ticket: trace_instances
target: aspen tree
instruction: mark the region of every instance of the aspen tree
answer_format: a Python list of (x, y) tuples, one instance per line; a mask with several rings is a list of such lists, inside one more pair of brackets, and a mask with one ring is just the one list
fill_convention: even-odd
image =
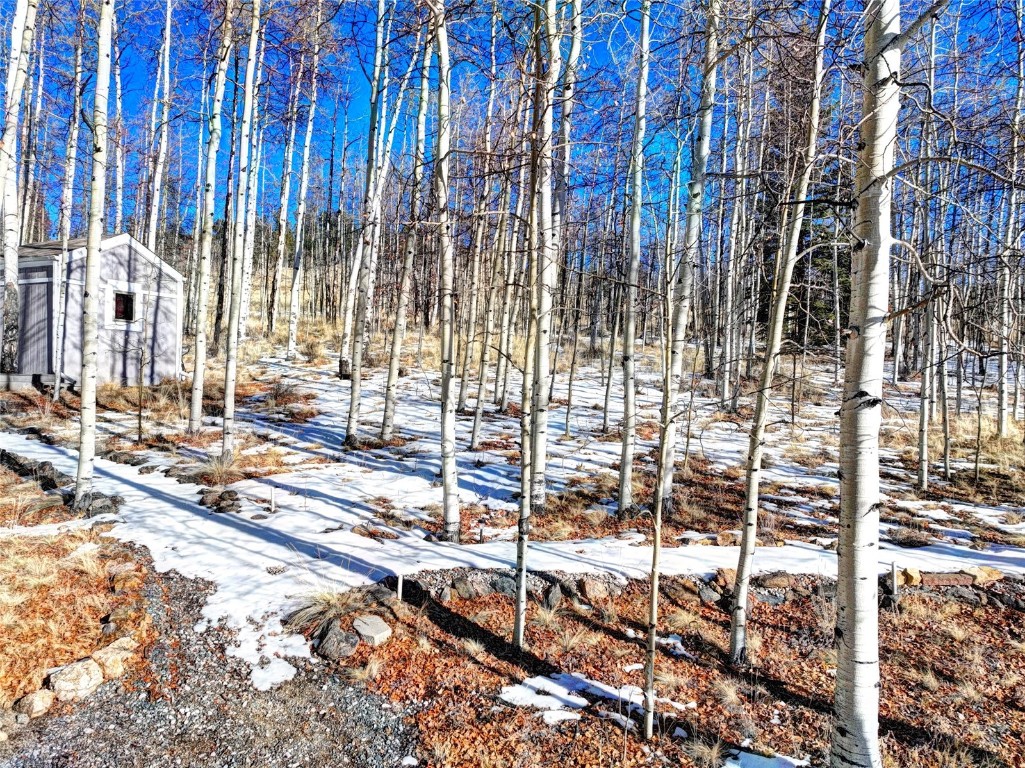
[(0, 139), (0, 182), (3, 186), (3, 251), (4, 261), (2, 321), (0, 344), (0, 372), (18, 372), (18, 359), (20, 307), (18, 284), (19, 268), (18, 254), (20, 227), (17, 205), (17, 182), (18, 172), (15, 161), (16, 141), (23, 87), (27, 78), (38, 0), (17, 0), (12, 22), (10, 51), (6, 82), (3, 133)]
[(434, 42), (427, 40), (423, 48), (414, 144), (413, 172), (410, 197), (410, 222), (405, 233), (405, 246), (400, 273), (400, 284), (393, 331), (385, 391), (384, 412), (380, 436), (383, 441), (390, 440), (393, 434), (397, 393), (397, 385), (403, 340), (405, 336), (415, 254), (417, 244), (426, 151), (426, 127), (430, 93), (430, 66)]
[(745, 501), (740, 551), (734, 587), (734, 601), (731, 619), (730, 660), (735, 665), (743, 664), (747, 657), (747, 604), (757, 533), (760, 475), (770, 403), (769, 397), (778, 365), (782, 345), (783, 329), (794, 266), (801, 255), (798, 251), (808, 192), (817, 153), (822, 85), (824, 74), (825, 39), (831, 0), (823, 0), (819, 17), (812, 77), (812, 89), (807, 117), (808, 125), (801, 161), (803, 165), (791, 196), (795, 203), (786, 222), (783, 251), (777, 258), (765, 356), (758, 390), (755, 394), (755, 410), (749, 440), (745, 484)]
[(160, 213), (160, 201), (167, 153), (171, 94), (170, 93), (170, 60), (171, 46), (172, 4), (171, 0), (165, 0), (165, 14), (164, 35), (160, 58), (160, 86), (162, 91), (161, 112), (158, 127), (157, 151), (154, 160), (151, 182), (150, 205), (149, 209), (145, 243), (150, 250), (157, 253), (157, 231)]
[(840, 496), (836, 636), (837, 668), (829, 764), (835, 768), (877, 768), (882, 765), (878, 729), (879, 697), (878, 586), (879, 493), (879, 430), (882, 416), (885, 343), (888, 304), (894, 157), (900, 106), (900, 52), (907, 39), (945, 6), (947, 0), (940, 0), (902, 34), (900, 20), (900, 0), (868, 0), (864, 12), (865, 27), (860, 147), (855, 180), (857, 206), (854, 220), (850, 302), (847, 335), (845, 378), (840, 416)]
[(239, 140), (239, 164), (230, 273), (230, 304), (226, 348), (224, 389), (222, 457), (232, 458), (235, 448), (235, 394), (244, 265), (247, 206), (246, 202), (250, 174), (256, 175), (249, 165), (250, 159), (251, 125), (256, 85), (256, 65), (260, 35), (260, 0), (251, 0), (252, 5), (249, 44), (246, 64), (242, 122)]
[(438, 64), (437, 125), (434, 178), (440, 264), (441, 348), (441, 469), (443, 493), (443, 535), (446, 540), (458, 542), (460, 533), (460, 513), (455, 455), (455, 394), (453, 390), (455, 326), (454, 288), (455, 255), (449, 204), (449, 177), (451, 137), (450, 107), (451, 71), (444, 0), (428, 0), (431, 16), (431, 24)]
[(641, 233), (643, 208), (644, 148), (645, 138), (650, 39), (650, 0), (641, 0), (640, 8), (641, 20), (639, 48), (639, 62), (633, 136), (629, 167), (630, 200), (626, 292), (623, 310), (623, 352), (622, 357), (624, 400), (619, 486), (619, 513), (621, 517), (631, 514), (635, 505), (633, 495), (633, 464), (636, 436), (636, 318), (641, 256)]
[(298, 121), (298, 107), (306, 55), (302, 53), (291, 83), (291, 96), (289, 101), (287, 138), (283, 154), (276, 243), (276, 257), (274, 265), (272, 282), (269, 290), (267, 328), (269, 335), (275, 332), (280, 300), (279, 296), (285, 253), (287, 235), (293, 161)]
[(315, 38), (311, 69), (310, 95), (300, 174), (292, 276), (286, 358), (294, 359), (296, 352), (299, 318), (301, 311), (300, 292), (303, 275), (303, 230), (308, 193), (310, 169), (310, 154), (317, 100), (319, 58), (320, 60), (320, 38), (321, 2), (318, 0), (314, 30)]
[(530, 504), (532, 516), (544, 511), (547, 491), (546, 474), (552, 319), (559, 245), (557, 229), (553, 214), (554, 148), (554, 125), (555, 97), (562, 65), (556, 0), (546, 0), (543, 6), (543, 18), (539, 26), (537, 56), (538, 78), (535, 94), (532, 152), (534, 156), (533, 186), (537, 207), (537, 241), (536, 248), (537, 274), (533, 387), (531, 413), (531, 441)]
[[(677, 401), (682, 377), (683, 355), (693, 281), (693, 271), (700, 242), (705, 175), (710, 149), (712, 112), (715, 94), (718, 57), (719, 0), (711, 0), (708, 10), (701, 90), (698, 113), (695, 146), (692, 153), (691, 174), (689, 184), (683, 250), (668, 288), (671, 295), (671, 313), (667, 313), (665, 346), (669, 353), (669, 362), (663, 364), (663, 391), (658, 465), (652, 511), (655, 518), (647, 633), (647, 647), (645, 667), (645, 736), (649, 739), (653, 732), (655, 701), (654, 685), (657, 632), (661, 520), (671, 508), (676, 436)], [(624, 335), (624, 341), (633, 341)]]
[(96, 392), (99, 345), (100, 279), (101, 242), (105, 224), (106, 178), (108, 145), (107, 124), (108, 97), (111, 71), (111, 40), (114, 11), (114, 0), (101, 0), (97, 32), (97, 61), (92, 128), (92, 168), (86, 251), (86, 260), (82, 312), (82, 363), (79, 383), (80, 395), (80, 429), (79, 454), (74, 501), (76, 508), (85, 509), (91, 503), (96, 439)]
[(202, 428), (204, 380), (206, 363), (208, 327), (208, 310), (210, 287), (210, 262), (212, 249), (217, 160), (222, 130), (221, 115), (229, 61), (233, 42), (232, 16), (234, 12), (233, 0), (226, 0), (222, 22), (221, 37), (217, 58), (213, 98), (209, 120), (206, 160), (206, 175), (202, 213), (203, 221), (201, 233), (197, 283), (195, 342), (195, 356), (192, 381), (189, 432), (196, 435)]
[[(65, 151), (65, 164), (58, 220), (58, 235), (61, 242), (61, 252), (55, 270), (56, 275), (63, 276), (65, 272), (70, 235), (74, 185), (77, 167), (77, 157), (82, 105), (83, 73), (83, 56), (85, 29), (85, 0), (80, 0), (76, 26), (72, 85), (73, 91), (72, 109), (69, 118)], [(62, 386), (64, 337), (66, 320), (65, 311), (65, 301), (66, 281), (62, 278), (59, 282), (56, 324), (57, 323), (54, 356), (54, 372), (55, 380), (53, 394), (54, 402), (59, 400)]]
[[(121, 53), (117, 24), (115, 17), (113, 29), (113, 66), (115, 93), (114, 143), (115, 163), (115, 201), (114, 206), (115, 216), (114, 231), (119, 234), (123, 231), (125, 162), (125, 132), (122, 108), (122, 85), (120, 61)], [(198, 221), (201, 215), (197, 206), (196, 216)], [(204, 83), (203, 91), (205, 103), (206, 84)]]
[[(1009, 358), (1012, 329), (1012, 294), (1014, 279), (1011, 268), (1011, 254), (1020, 248), (1022, 231), (1019, 197), (1019, 186), (1013, 182), (1017, 177), (1021, 168), (1023, 113), (1025, 109), (1025, 10), (1025, 1), (1017, 0), (1016, 7), (1017, 45), (1016, 76), (1017, 82), (1010, 131), (1011, 137), (1009, 178), (1012, 182), (1007, 192), (1007, 222), (1005, 226), (1002, 252), (998, 267), (998, 293), (999, 309), (997, 434), (1001, 439), (1009, 436), (1008, 386)], [(1017, 419), (1017, 407), (1012, 410), (1012, 417)]]

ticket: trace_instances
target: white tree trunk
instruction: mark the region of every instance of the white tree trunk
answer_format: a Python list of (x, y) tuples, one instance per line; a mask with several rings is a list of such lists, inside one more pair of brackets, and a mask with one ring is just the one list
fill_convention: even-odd
[(169, 119), (171, 95), (170, 90), (170, 62), (172, 11), (172, 0), (166, 0), (165, 9), (165, 28), (160, 60), (160, 86), (162, 90), (161, 109), (158, 130), (157, 152), (154, 159), (146, 237), (146, 246), (155, 253), (157, 249), (157, 234), (160, 212), (160, 203), (168, 143)]
[(62, 247), (55, 274), (59, 276), (54, 359), (55, 383), (53, 393), (54, 401), (59, 400), (63, 373), (63, 356), (65, 325), (65, 301), (66, 283), (63, 277), (66, 266), (68, 247), (71, 229), (74, 183), (77, 167), (77, 156), (82, 103), (83, 55), (85, 28), (85, 0), (80, 5), (76, 28), (72, 86), (74, 90), (72, 108), (69, 118), (65, 157), (65, 166), (58, 220), (58, 233)]
[(384, 412), (380, 437), (385, 441), (390, 440), (393, 434), (397, 392), (397, 383), (401, 357), (402, 346), (407, 324), (407, 314), (418, 233), (417, 224), (419, 220), (424, 173), (426, 146), (426, 127), (430, 93), (430, 67), (432, 52), (432, 41), (428, 40), (425, 44), (422, 58), (417, 113), (413, 174), (410, 201), (410, 223), (405, 234), (406, 240), (400, 277), (400, 287), (391, 347), (385, 393)]
[(555, 97), (562, 65), (556, 0), (546, 0), (538, 9), (540, 15), (537, 58), (538, 78), (534, 109), (535, 125), (532, 150), (535, 157), (534, 186), (537, 203), (537, 220), (536, 250), (537, 270), (534, 363), (533, 401), (531, 407), (531, 439), (530, 506), (532, 515), (543, 512), (546, 504), (546, 473), (552, 317), (556, 286), (559, 243), (553, 212), (554, 151), (554, 125)]
[(195, 310), (196, 314), (195, 356), (192, 382), (189, 432), (195, 434), (202, 429), (204, 379), (205, 375), (207, 344), (208, 309), (210, 288), (210, 262), (212, 249), (217, 160), (222, 130), (221, 115), (229, 60), (233, 42), (232, 35), (233, 0), (226, 0), (221, 40), (218, 51), (213, 98), (209, 122), (206, 163), (206, 178), (202, 214), (203, 220), (200, 242), (198, 286)]
[(102, 0), (99, 11), (96, 73), (92, 133), (92, 171), (88, 220), (82, 326), (82, 364), (79, 385), (81, 401), (79, 455), (74, 504), (81, 509), (91, 502), (96, 437), (96, 404), (97, 366), (99, 349), (100, 277), (100, 251), (105, 219), (107, 153), (108, 149), (107, 122), (108, 98), (111, 69), (111, 36), (114, 11), (114, 0)]
[(666, 318), (666, 345), (669, 351), (669, 362), (663, 365), (663, 393), (660, 432), (659, 458), (652, 511), (655, 516), (655, 545), (653, 549), (648, 622), (647, 632), (648, 636), (645, 671), (645, 734), (652, 734), (655, 702), (654, 684), (657, 630), (661, 520), (672, 507), (672, 490), (675, 461), (677, 402), (682, 376), (685, 336), (690, 308), (693, 280), (693, 271), (700, 245), (705, 176), (710, 149), (710, 140), (718, 61), (718, 33), (720, 0), (711, 0), (708, 11), (701, 91), (697, 121), (697, 133), (692, 154), (683, 248), (678, 264), (665, 266), (675, 272), (667, 278), (670, 282), (671, 317)]
[(811, 99), (808, 112), (808, 129), (802, 160), (803, 166), (790, 198), (796, 201), (786, 221), (783, 252), (777, 261), (765, 356), (759, 388), (755, 397), (755, 410), (749, 441), (744, 510), (740, 551), (734, 588), (734, 603), (731, 621), (730, 654), (731, 662), (736, 665), (744, 664), (747, 655), (746, 638), (748, 596), (756, 543), (760, 474), (770, 403), (769, 397), (778, 365), (793, 270), (799, 257), (798, 250), (805, 212), (805, 203), (817, 153), (820, 114), (821, 92), (824, 70), (825, 39), (831, 0), (823, 0), (819, 21), (813, 70)]
[(0, 143), (0, 181), (3, 185), (3, 226), (4, 286), (0, 347), (0, 372), (16, 372), (18, 364), (19, 324), (20, 307), (18, 281), (19, 266), (18, 255), (20, 228), (17, 201), (16, 142), (23, 88), (27, 78), (29, 59), (32, 44), (38, 0), (18, 0), (13, 17), (5, 96), (5, 107), (3, 133)]
[[(115, 90), (115, 134), (114, 138), (115, 150), (115, 217), (114, 232), (119, 235), (123, 230), (124, 199), (125, 157), (125, 133), (122, 106), (122, 87), (120, 61), (120, 47), (117, 32), (116, 18), (113, 30), (114, 39), (113, 44), (114, 55), (113, 66)], [(197, 218), (201, 214), (197, 208)]]
[(838, 553), (837, 620), (836, 626), (837, 666), (830, 760), (833, 768), (878, 768), (881, 764), (878, 725), (879, 685), (878, 622), (878, 538), (879, 508), (878, 437), (881, 420), (883, 371), (888, 301), (891, 235), (892, 171), (899, 110), (900, 47), (894, 44), (900, 31), (900, 0), (868, 0), (865, 7), (865, 54), (860, 152), (855, 182), (858, 203), (854, 221), (854, 243), (851, 268), (851, 300), (847, 330), (846, 366), (841, 417), (840, 460), (840, 532)]
[(644, 161), (644, 151), (649, 50), (650, 1), (641, 0), (641, 24), (639, 48), (639, 62), (633, 139), (630, 158), (630, 200), (627, 277), (623, 327), (623, 354), (622, 358), (624, 399), (624, 412), (621, 430), (622, 434), (619, 493), (619, 515), (624, 516), (630, 514), (634, 506), (632, 483), (636, 433), (636, 393), (635, 370), (637, 301), (641, 254), (641, 232)]
[(246, 197), (249, 191), (249, 178), (251, 173), (255, 176), (249, 165), (250, 156), (251, 126), (254, 100), (256, 64), (260, 35), (260, 0), (252, 0), (252, 11), (245, 77), (242, 121), (239, 139), (239, 171), (237, 185), (233, 242), (231, 247), (229, 317), (226, 347), (223, 417), (222, 457), (232, 457), (235, 449), (235, 396), (244, 262), (247, 206)]
[[(320, 46), (319, 36), (314, 44), (311, 71), (311, 88), (299, 183), (292, 282), (291, 288), (286, 358), (291, 359), (295, 358), (300, 313), (301, 309), (300, 291), (302, 282), (303, 266), (303, 230), (309, 180), (309, 161), (317, 99)], [(318, 0), (316, 28), (319, 28), (321, 6)]]
[(444, 0), (429, 0), (432, 25), (438, 62), (437, 135), (435, 170), (435, 203), (437, 207), (440, 269), (441, 341), (441, 468), (443, 488), (443, 511), (444, 539), (458, 542), (460, 533), (460, 513), (455, 453), (455, 395), (453, 391), (455, 314), (454, 299), (455, 256), (449, 205), (449, 177), (451, 134), (450, 109), (450, 82), (451, 74)]
[(290, 199), (292, 170), (298, 119), (298, 105), (304, 71), (305, 58), (301, 57), (292, 87), (292, 93), (288, 115), (288, 136), (284, 150), (278, 218), (275, 265), (268, 300), (268, 333), (273, 334), (276, 330), (278, 310), (280, 303), (279, 293), (284, 262)]

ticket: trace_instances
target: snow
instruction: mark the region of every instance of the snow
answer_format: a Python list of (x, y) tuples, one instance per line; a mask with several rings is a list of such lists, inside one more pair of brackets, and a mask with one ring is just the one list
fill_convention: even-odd
[[(401, 435), (413, 440), (401, 448), (349, 452), (342, 449), (349, 389), (332, 375), (269, 359), (267, 375), (278, 375), (316, 393), (320, 416), (305, 424), (273, 421), (242, 407), (239, 420), (300, 457), (293, 472), (232, 484), (244, 503), (241, 513), (216, 514), (198, 504), (200, 488), (153, 472), (142, 476), (137, 468), (97, 459), (95, 469), (96, 489), (126, 499), (119, 515), (40, 527), (0, 529), (0, 535), (53, 534), (100, 522), (117, 521), (109, 535), (148, 547), (157, 570), (210, 581), (215, 588), (205, 604), (199, 629), (222, 623), (238, 632), (234, 654), (251, 665), (253, 686), (266, 690), (296, 674), (289, 658), (310, 657), (305, 640), (282, 630), (281, 619), (309, 593), (368, 585), (387, 576), (456, 568), (514, 568), (516, 547), (506, 530), (484, 526), (486, 542), (461, 546), (426, 540), (422, 528), (389, 525), (373, 501), (387, 496), (398, 516), (416, 522), (441, 501), (436, 390), (425, 376), (401, 379), (396, 421)], [(619, 458), (619, 443), (595, 440), (602, 414), (590, 406), (605, 399), (600, 372), (582, 372), (576, 383), (569, 439), (552, 439), (547, 476), (551, 490), (562, 490), (571, 478), (605, 475)], [(528, 558), (531, 570), (610, 574), (620, 580), (648, 576), (652, 549), (642, 533), (597, 539), (531, 543)], [(883, 543), (878, 550), (879, 572), (888, 572), (892, 564), (932, 571), (958, 571), (968, 566), (987, 565), (1009, 572), (1025, 572), (1023, 550), (994, 544), (980, 552), (951, 542), (952, 529), (943, 529), (947, 536), (922, 549), (902, 549)], [(502, 452), (462, 452), (457, 457), (461, 502), (498, 510), (516, 509), (514, 495), (519, 489), (518, 467), (508, 464)], [(779, 514), (821, 524), (808, 513), (824, 511), (831, 501), (810, 501), (792, 489), (837, 483), (830, 464), (812, 472), (782, 456), (791, 434), (779, 428), (766, 437), (774, 463), (764, 471), (764, 480), (789, 486), (774, 498)], [(723, 468), (740, 466), (746, 451), (746, 429), (713, 415), (714, 399), (698, 397), (691, 450)], [(812, 542), (790, 541), (785, 546), (758, 548), (755, 569), (834, 577), (837, 555)], [(737, 564), (738, 547), (682, 546), (662, 549), (661, 572), (667, 575), (706, 575)], [(52, 462), (58, 469), (74, 476), (77, 457), (73, 449), (47, 445), (17, 434), (3, 433), (3, 447), (29, 458)], [(803, 446), (816, 450), (822, 435), (835, 430), (835, 404), (804, 407), (804, 419), (813, 426), (803, 432)], [(370, 435), (383, 410), (383, 374), (364, 380), (363, 435)], [(519, 426), (514, 418), (498, 417), (484, 420), (482, 439), (517, 439)], [(661, 396), (654, 373), (642, 374), (640, 408), (655, 415)], [(954, 525), (926, 502), (901, 502), (904, 509)], [(366, 523), (395, 535), (394, 539), (375, 540), (352, 532)], [(472, 418), (460, 417), (457, 424), (457, 444), (467, 445)], [(100, 422), (104, 436), (132, 427), (117, 420)], [(566, 412), (559, 406), (551, 412), (552, 431), (561, 433)], [(585, 691), (578, 687), (561, 692), (535, 691), (535, 695), (556, 697)], [(993, 521), (1009, 509), (993, 507), (983, 511)], [(640, 699), (617, 689), (616, 698), (638, 705)], [(654, 447), (654, 440), (639, 440), (638, 456)], [(674, 654), (683, 648), (672, 636), (665, 640)], [(611, 424), (618, 420), (619, 399), (614, 397)], [(565, 378), (556, 383), (556, 397), (565, 395)], [(606, 698), (600, 682), (586, 691)], [(705, 538), (704, 534), (686, 532), (682, 538)]]
[(798, 768), (811, 765), (807, 760), (799, 760), (790, 757), (780, 756), (767, 757), (747, 752), (740, 752), (728, 758), (723, 764), (723, 768)]

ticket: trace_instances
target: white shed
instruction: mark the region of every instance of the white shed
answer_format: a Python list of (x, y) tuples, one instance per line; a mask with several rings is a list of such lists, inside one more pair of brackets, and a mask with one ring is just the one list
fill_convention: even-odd
[[(164, 379), (178, 377), (182, 371), (182, 338), (184, 303), (184, 277), (127, 233), (102, 239), (100, 255), (100, 320), (98, 378), (99, 382), (138, 383), (141, 367), (143, 384), (153, 385)], [(57, 363), (58, 323), (60, 294), (53, 276), (59, 269), (62, 246), (60, 241), (21, 245), (19, 255), (20, 326), (18, 379), (25, 383), (51, 380)], [(86, 254), (85, 238), (69, 240), (63, 278), (65, 286), (64, 309), (65, 323), (62, 370), (65, 379), (77, 383), (81, 373), (82, 315)]]

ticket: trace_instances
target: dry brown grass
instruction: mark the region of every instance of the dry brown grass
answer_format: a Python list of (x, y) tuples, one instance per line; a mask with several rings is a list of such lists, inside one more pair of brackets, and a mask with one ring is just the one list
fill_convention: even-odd
[(0, 708), (8, 706), (21, 696), (41, 687), (46, 669), (76, 661), (92, 653), (102, 643), (101, 620), (119, 602), (135, 599), (129, 591), (116, 597), (112, 593), (107, 568), (115, 562), (124, 562), (129, 559), (110, 541), (99, 543), (98, 534), (85, 531), (63, 534), (58, 537), (14, 537), (0, 539)]
[(0, 526), (31, 526), (62, 521), (74, 516), (63, 503), (62, 498), (58, 495), (44, 493), (35, 482), (24, 479), (5, 467), (0, 467)]
[(325, 590), (312, 593), (304, 597), (300, 606), (289, 615), (285, 623), (289, 631), (303, 633), (310, 635), (316, 634), (328, 622), (348, 615), (356, 611), (367, 608), (370, 604), (366, 593), (359, 590), (349, 590), (342, 592)]

